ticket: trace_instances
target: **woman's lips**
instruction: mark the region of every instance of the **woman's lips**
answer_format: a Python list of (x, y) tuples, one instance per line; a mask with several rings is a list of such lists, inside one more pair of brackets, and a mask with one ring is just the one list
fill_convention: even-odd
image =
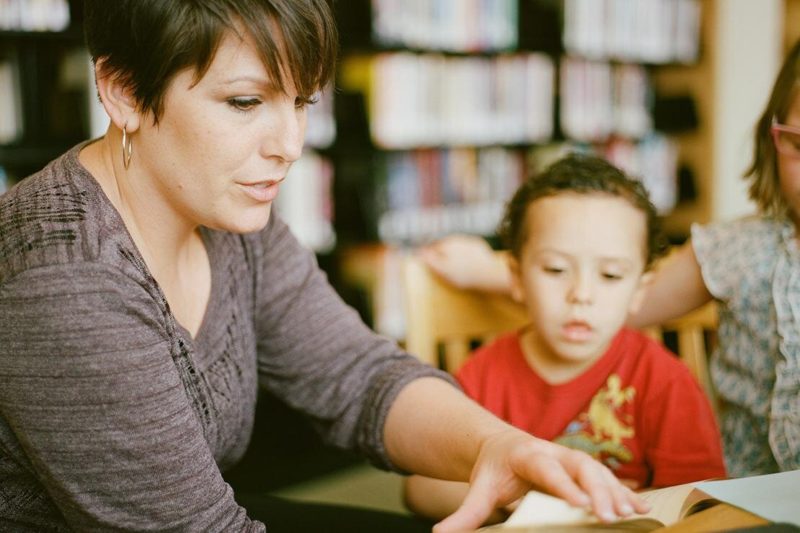
[(251, 198), (261, 203), (266, 203), (274, 201), (279, 191), (279, 187), (284, 178), (277, 180), (270, 180), (248, 184), (244, 183), (238, 183), (239, 187)]

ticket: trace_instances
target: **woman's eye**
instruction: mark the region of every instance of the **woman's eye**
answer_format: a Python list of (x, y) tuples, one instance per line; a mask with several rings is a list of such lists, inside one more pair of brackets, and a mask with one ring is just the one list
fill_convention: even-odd
[(227, 100), (228, 105), (229, 105), (237, 111), (246, 112), (251, 110), (261, 103), (261, 101), (259, 98), (251, 97), (235, 97)]
[(565, 268), (560, 267), (556, 266), (543, 266), (543, 271), (549, 274), (560, 274), (565, 272)]
[(295, 98), (295, 106), (297, 109), (301, 109), (309, 105), (314, 105), (318, 101), (318, 97), (319, 96), (315, 95), (310, 97), (301, 97), (299, 96)]

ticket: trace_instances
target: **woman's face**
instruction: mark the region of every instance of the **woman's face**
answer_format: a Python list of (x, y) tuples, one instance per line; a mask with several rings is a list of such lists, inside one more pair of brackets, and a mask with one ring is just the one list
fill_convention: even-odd
[(194, 85), (195, 72), (191, 69), (179, 73), (171, 83), (165, 95), (163, 113), (157, 125), (153, 124), (151, 114), (143, 117), (133, 140), (140, 178), (149, 180), (155, 194), (154, 202), (160, 202), (169, 212), (168, 218), (176, 218), (193, 227), (199, 225), (240, 233), (256, 231), (266, 226), (272, 204), (292, 162), (301, 156), (307, 113), (291, 80), (286, 77), (286, 95), (271, 81), (251, 41), (229, 33), (220, 43), (215, 57), (204, 77)]

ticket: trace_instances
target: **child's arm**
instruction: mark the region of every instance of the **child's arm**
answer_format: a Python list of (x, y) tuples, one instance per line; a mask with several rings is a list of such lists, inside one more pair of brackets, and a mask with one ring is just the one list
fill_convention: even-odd
[(656, 266), (652, 282), (646, 287), (642, 304), (639, 310), (628, 318), (628, 325), (638, 328), (662, 323), (667, 320), (681, 316), (697, 308), (711, 300), (712, 296), (707, 289), (703, 280), (700, 267), (691, 244), (689, 241), (671, 254)]
[[(656, 266), (653, 279), (647, 288), (640, 309), (628, 318), (628, 325), (637, 328), (658, 324), (683, 315), (710, 301), (713, 297), (706, 288), (696, 256), (689, 241)], [(430, 268), (447, 281), (457, 287), (510, 295), (510, 272), (507, 262), (488, 245), (482, 238), (468, 235), (452, 235), (419, 250), (419, 255)]]
[[(416, 514), (437, 521), (441, 520), (455, 512), (462, 504), (467, 494), (469, 487), (467, 483), (461, 482), (441, 480), (418, 475), (412, 475), (404, 479), (404, 502), (407, 508)], [(496, 523), (505, 520), (509, 514), (500, 510), (495, 510), (485, 523)]]
[(509, 267), (502, 255), (495, 253), (484, 239), (469, 235), (453, 235), (444, 238), (419, 250), (419, 256), (433, 271), (458, 288), (479, 290), (509, 295), (511, 283)]

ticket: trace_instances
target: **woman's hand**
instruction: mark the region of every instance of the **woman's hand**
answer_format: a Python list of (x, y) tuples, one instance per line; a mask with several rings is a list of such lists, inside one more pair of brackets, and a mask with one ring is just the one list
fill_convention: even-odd
[(610, 521), (637, 512), (648, 512), (648, 505), (615, 478), (609, 469), (586, 454), (536, 438), (516, 429), (509, 429), (487, 438), (482, 445), (471, 476), (469, 491), (463, 503), (457, 511), (434, 527), (434, 533), (454, 532), (478, 528), (495, 509), (514, 503), (532, 487), (561, 497), (574, 506), (589, 507), (602, 521)]

